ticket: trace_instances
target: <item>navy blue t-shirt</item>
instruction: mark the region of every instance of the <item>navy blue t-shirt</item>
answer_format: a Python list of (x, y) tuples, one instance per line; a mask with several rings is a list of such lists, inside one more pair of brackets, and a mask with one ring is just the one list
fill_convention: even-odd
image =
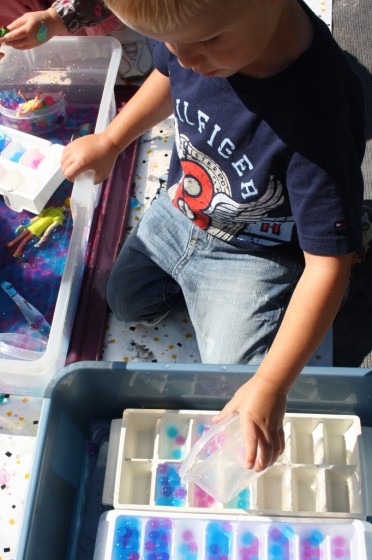
[(321, 255), (339, 255), (359, 250), (361, 242), (361, 209), (363, 197), (363, 184), (361, 165), (365, 149), (363, 99), (360, 83), (326, 25), (305, 6), (313, 22), (314, 36), (311, 47), (286, 69), (270, 78), (256, 79), (238, 73), (229, 78), (205, 77), (182, 67), (163, 44), (158, 45), (154, 57), (156, 69), (169, 77), (174, 103), (175, 127), (175, 142), (168, 175), (168, 192), (175, 206), (201, 228), (229, 243), (247, 248), (268, 247), (291, 244), (309, 253)]

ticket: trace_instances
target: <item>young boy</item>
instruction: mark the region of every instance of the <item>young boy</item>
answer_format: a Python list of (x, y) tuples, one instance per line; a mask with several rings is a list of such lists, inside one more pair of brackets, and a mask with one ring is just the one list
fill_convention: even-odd
[(176, 139), (169, 170), (167, 189), (162, 190), (124, 245), (108, 281), (107, 299), (117, 319), (152, 323), (164, 315), (183, 293), (194, 326), (203, 362), (259, 364), (255, 375), (235, 393), (216, 421), (238, 410), (246, 442), (246, 467), (261, 470), (273, 463), (285, 447), (282, 425), (288, 391), (330, 327), (341, 304), (348, 283), (353, 252), (360, 248), (363, 187), (361, 166), (364, 150), (363, 99), (359, 83), (327, 28), (301, 0), (234, 0), (227, 5), (226, 0), (107, 0), (108, 7), (128, 25), (139, 32), (163, 41), (155, 53), (155, 69), (134, 97), (103, 133), (79, 139), (66, 147), (61, 161), (65, 174), (71, 181), (84, 170), (93, 169), (98, 183), (108, 176), (119, 153), (136, 137), (174, 112)]

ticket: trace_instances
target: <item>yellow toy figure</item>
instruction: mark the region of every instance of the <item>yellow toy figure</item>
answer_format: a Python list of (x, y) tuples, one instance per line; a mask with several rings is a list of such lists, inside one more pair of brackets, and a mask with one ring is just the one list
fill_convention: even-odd
[(24, 102), (19, 104), (18, 110), (17, 111), (16, 115), (18, 118), (20, 114), (24, 114), (30, 112), (30, 111), (34, 111), (43, 107), (45, 103), (43, 98), (40, 98), (38, 94), (37, 93), (33, 99), (26, 100), (28, 99), (23, 95), (21, 91), (18, 91), (18, 93), (24, 100)]
[(28, 225), (21, 225), (16, 228), (16, 233), (21, 230), (21, 233), (13, 240), (6, 244), (6, 248), (11, 250), (15, 249), (12, 256), (21, 258), (25, 247), (30, 241), (36, 237), (40, 239), (35, 243), (34, 247), (39, 248), (44, 244), (55, 229), (63, 226), (65, 219), (65, 213), (70, 209), (70, 198), (66, 198), (61, 207), (57, 207), (51, 206), (43, 209), (38, 215), (31, 219)]

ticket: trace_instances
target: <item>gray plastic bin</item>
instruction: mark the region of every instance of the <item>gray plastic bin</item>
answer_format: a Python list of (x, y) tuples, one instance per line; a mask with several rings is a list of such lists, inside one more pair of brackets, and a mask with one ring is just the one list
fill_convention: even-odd
[[(158, 408), (204, 410), (219, 410), (256, 368), (246, 366), (207, 366), (203, 365), (94, 362), (79, 362), (66, 367), (48, 385), (43, 402), (33, 466), (16, 560), (87, 560), (93, 558), (94, 536), (79, 538), (87, 516), (94, 517), (88, 521), (95, 528), (103, 509), (98, 498), (94, 504), (89, 492), (90, 476), (89, 450), (87, 446), (91, 438), (92, 423), (100, 423), (108, 429), (112, 419), (121, 418), (124, 408)], [(307, 367), (303, 372), (291, 391), (288, 403), (288, 412), (335, 414), (354, 414), (359, 416), (363, 426), (372, 427), (372, 370), (362, 369)], [(94, 483), (103, 485), (103, 478)]]

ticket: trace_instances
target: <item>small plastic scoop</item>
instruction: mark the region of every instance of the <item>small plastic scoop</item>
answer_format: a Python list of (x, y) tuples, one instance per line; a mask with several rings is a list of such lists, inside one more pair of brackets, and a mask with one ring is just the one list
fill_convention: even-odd
[(204, 433), (191, 449), (180, 469), (179, 473), (183, 484), (186, 485), (192, 481), (216, 500), (223, 503), (229, 502), (252, 482), (262, 475), (264, 471), (249, 470), (245, 465), (245, 446), (240, 424), (239, 414), (235, 414), (214, 425)]

